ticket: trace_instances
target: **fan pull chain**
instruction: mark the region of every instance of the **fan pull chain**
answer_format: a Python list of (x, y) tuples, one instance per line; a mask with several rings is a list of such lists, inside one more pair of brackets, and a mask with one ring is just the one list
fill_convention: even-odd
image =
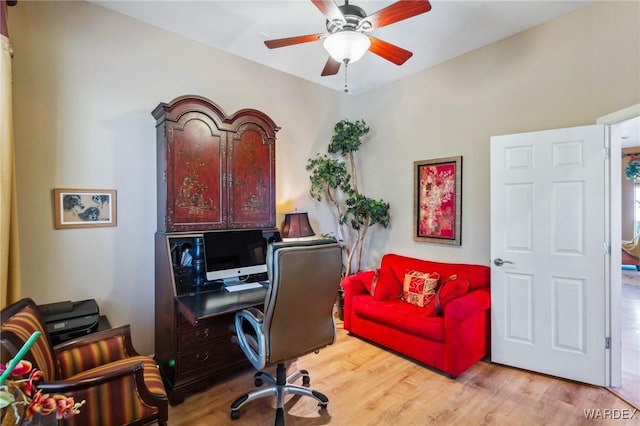
[(347, 93), (348, 93), (348, 61), (345, 61), (345, 81), (344, 92)]

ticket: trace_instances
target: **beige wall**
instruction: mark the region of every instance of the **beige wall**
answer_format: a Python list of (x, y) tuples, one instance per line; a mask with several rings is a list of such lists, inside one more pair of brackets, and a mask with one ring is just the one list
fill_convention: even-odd
[[(137, 349), (145, 353), (153, 352), (154, 236), (156, 229), (156, 174), (155, 121), (150, 113), (158, 104), (185, 94), (201, 94), (217, 103), (229, 114), (243, 108), (255, 108), (268, 114), (283, 129), (278, 133), (277, 202), (279, 217), (296, 207), (301, 211), (309, 209), (316, 222), (322, 215), (313, 213), (319, 205), (307, 196), (308, 177), (303, 159), (312, 156), (330, 136), (334, 122), (339, 120), (339, 98), (333, 91), (216, 50), (85, 2), (21, 2), (9, 12), (10, 33), (14, 52), (14, 108), (18, 195), (23, 276), (23, 295), (32, 297), (38, 303), (95, 298), (114, 326), (131, 322)], [(118, 227), (112, 228), (53, 230), (51, 189), (56, 187), (85, 188), (116, 188), (118, 204)], [(315, 222), (318, 231), (330, 232)]]
[[(535, 28), (459, 57), (374, 92), (356, 98), (351, 107), (354, 116), (361, 116), (372, 124), (374, 135), (370, 144), (363, 148), (365, 190), (390, 201), (393, 216), (391, 232), (372, 245), (376, 253), (391, 251), (438, 260), (488, 264), (490, 260), (490, 179), (490, 136), (573, 126), (595, 124), (598, 117), (636, 104), (640, 98), (640, 2), (608, 2), (594, 4)], [(463, 155), (462, 228), (462, 247), (417, 243), (411, 242), (412, 218), (413, 161), (452, 156)]]
[[(391, 251), (435, 259), (489, 264), (489, 138), (493, 135), (595, 123), (595, 118), (640, 102), (640, 3), (601, 2), (370, 93), (352, 98), (185, 39), (84, 2), (21, 2), (8, 12), (14, 54), (14, 110), (24, 294), (39, 303), (95, 298), (114, 325), (132, 323), (135, 344), (144, 354), (153, 352), (153, 234), (155, 230), (155, 123), (149, 112), (159, 103), (190, 92), (210, 98), (228, 113), (247, 107), (264, 111), (279, 125), (276, 193), (279, 217), (294, 208), (309, 211), (317, 232), (334, 232), (330, 210), (308, 197), (308, 176), (304, 168), (307, 158), (325, 149), (335, 122), (342, 118), (364, 118), (373, 130), (360, 152), (361, 183), (366, 194), (391, 202), (392, 220), (390, 230), (374, 229), (364, 266), (375, 266), (383, 252)], [(449, 247), (412, 241), (412, 161), (456, 155), (464, 155), (462, 247)], [(51, 189), (57, 187), (110, 188), (118, 189), (118, 227), (53, 231)]]

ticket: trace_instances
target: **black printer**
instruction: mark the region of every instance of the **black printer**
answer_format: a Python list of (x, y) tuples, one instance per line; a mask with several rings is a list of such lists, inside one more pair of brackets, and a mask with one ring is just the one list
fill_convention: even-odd
[(38, 306), (44, 317), (48, 333), (51, 338), (53, 346), (71, 339), (97, 331), (100, 318), (99, 308), (94, 298), (75, 302), (67, 301), (41, 305)]

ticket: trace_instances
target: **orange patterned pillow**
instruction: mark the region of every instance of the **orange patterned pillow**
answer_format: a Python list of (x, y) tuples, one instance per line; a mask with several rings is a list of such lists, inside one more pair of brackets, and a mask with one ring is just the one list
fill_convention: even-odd
[(426, 307), (435, 295), (439, 280), (439, 274), (434, 272), (430, 273), (426, 273), (412, 270), (408, 270), (405, 274), (403, 286), (403, 299), (409, 303), (421, 307)]

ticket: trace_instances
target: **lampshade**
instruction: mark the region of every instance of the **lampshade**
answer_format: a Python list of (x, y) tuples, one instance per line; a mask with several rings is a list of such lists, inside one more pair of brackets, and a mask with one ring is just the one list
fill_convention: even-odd
[(324, 40), (324, 47), (333, 59), (341, 63), (346, 63), (350, 64), (359, 60), (370, 47), (371, 42), (368, 36), (360, 32), (349, 30), (343, 30), (332, 34)]
[(300, 213), (296, 212), (294, 213), (289, 213), (285, 215), (285, 222), (282, 231), (282, 238), (298, 238), (316, 235), (309, 222), (308, 215), (306, 212)]

